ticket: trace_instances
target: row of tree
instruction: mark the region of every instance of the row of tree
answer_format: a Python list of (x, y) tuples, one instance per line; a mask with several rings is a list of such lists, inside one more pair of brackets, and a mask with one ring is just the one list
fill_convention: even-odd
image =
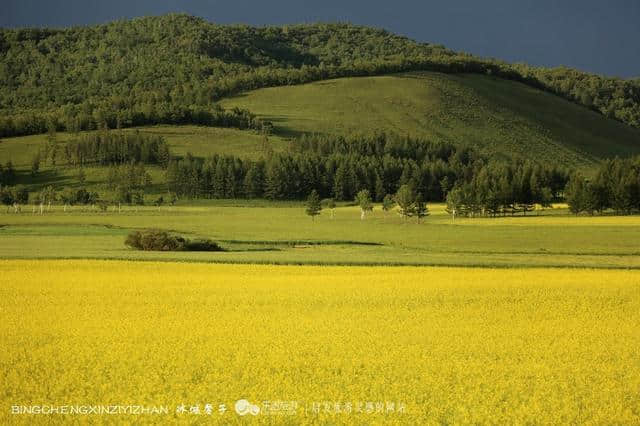
[(171, 154), (168, 144), (162, 136), (144, 134), (137, 131), (131, 132), (103, 131), (84, 135), (79, 138), (68, 141), (64, 146), (63, 150), (67, 164), (80, 167), (91, 164), (106, 165), (135, 163), (159, 165), (165, 169), (171, 158)]
[(513, 215), (520, 212), (524, 215), (535, 208), (536, 203), (544, 208), (550, 206), (552, 201), (559, 199), (568, 180), (568, 172), (555, 167), (549, 168), (528, 162), (516, 162), (511, 164), (500, 162), (491, 162), (481, 169), (469, 181), (457, 183), (446, 196), (447, 210), (453, 217), (460, 216), (470, 217), (483, 216)]
[(260, 119), (256, 115), (245, 109), (235, 108), (226, 110), (215, 104), (205, 106), (189, 105), (177, 105), (166, 102), (154, 102), (140, 106), (136, 104), (128, 110), (124, 107), (117, 108), (112, 105), (102, 106), (77, 106), (71, 105), (61, 108), (42, 111), (36, 110), (18, 113), (8, 113), (0, 118), (0, 137), (18, 136), (44, 133), (53, 127), (58, 131), (66, 131), (72, 133), (95, 130), (106, 128), (116, 129), (139, 126), (163, 124), (179, 125), (192, 124), (196, 125), (254, 130), (267, 133), (272, 132), (273, 124), (269, 121)]
[[(46, 205), (49, 209), (52, 203), (59, 201), (66, 207), (73, 205), (98, 205), (104, 208), (108, 203), (115, 204), (143, 205), (145, 201), (145, 195), (149, 190), (152, 184), (152, 178), (142, 163), (132, 163), (125, 164), (113, 164), (108, 168), (105, 188), (110, 195), (104, 199), (97, 191), (89, 191), (86, 187), (86, 176), (83, 168), (79, 169), (76, 177), (77, 187), (65, 187), (58, 190), (50, 185), (30, 196), (26, 186), (22, 185), (12, 186), (8, 184), (0, 184), (1, 201), (6, 207), (13, 206), (17, 211), (19, 206), (31, 202), (35, 204)], [(165, 204), (165, 199), (161, 195), (153, 204), (160, 205)], [(167, 200), (173, 203), (177, 200), (176, 194), (170, 194)]]
[[(411, 185), (404, 184), (400, 187), (396, 194), (386, 194), (382, 202), (382, 208), (386, 215), (390, 211), (397, 205), (399, 214), (404, 218), (416, 217), (418, 222), (423, 218), (429, 215), (428, 207), (420, 194), (415, 192)], [(359, 190), (355, 197), (355, 203), (360, 207), (361, 215), (360, 213), (361, 221), (365, 219), (367, 214), (373, 211), (373, 202), (370, 192), (366, 189)], [(306, 201), (305, 213), (315, 220), (315, 216), (319, 215), (323, 209), (323, 202), (315, 188), (309, 195)], [(333, 211), (336, 206), (334, 198), (324, 200), (324, 204), (331, 210), (331, 217), (333, 220)]]
[(335, 154), (325, 158), (315, 154), (276, 154), (266, 160), (253, 161), (231, 156), (215, 156), (205, 160), (188, 156), (184, 159), (172, 161), (168, 167), (166, 176), (169, 190), (183, 196), (191, 198), (266, 198), (275, 200), (302, 199), (314, 189), (324, 198), (332, 197), (338, 200), (352, 200), (359, 189), (368, 189), (376, 201), (381, 201), (386, 194), (394, 193), (403, 184), (410, 184), (424, 197), (434, 201), (442, 200), (448, 187), (474, 167), (466, 164), (461, 172), (443, 161), (417, 163), (413, 160), (386, 156), (382, 158)]
[(618, 158), (606, 161), (602, 164), (593, 179), (587, 179), (579, 173), (573, 173), (565, 191), (566, 200), (572, 213), (577, 214), (584, 212), (589, 214), (602, 213), (606, 210), (612, 209), (616, 214), (630, 214), (640, 212), (640, 156), (624, 159)]
[[(381, 202), (387, 194), (395, 194), (402, 185), (408, 185), (426, 201), (443, 201), (452, 188), (474, 195), (465, 198), (462, 210), (474, 213), (502, 211), (491, 198), (499, 191), (504, 202), (500, 206), (511, 205), (531, 206), (544, 196), (552, 200), (560, 197), (568, 179), (568, 172), (561, 168), (514, 160), (511, 167), (505, 163), (491, 162), (474, 150), (445, 143), (435, 143), (418, 139), (393, 137), (381, 134), (373, 136), (354, 136), (346, 138), (310, 137), (303, 138), (300, 143), (294, 142), (289, 152), (271, 155), (268, 159), (254, 161), (231, 156), (214, 156), (205, 160), (188, 155), (183, 159), (171, 161), (166, 174), (169, 191), (191, 198), (237, 198), (304, 199), (315, 189), (321, 198), (332, 198), (336, 200), (352, 200), (360, 190), (367, 189), (373, 201)], [(495, 188), (508, 182), (508, 190)], [(484, 211), (480, 204), (492, 204)], [(514, 189), (516, 181), (521, 188)]]

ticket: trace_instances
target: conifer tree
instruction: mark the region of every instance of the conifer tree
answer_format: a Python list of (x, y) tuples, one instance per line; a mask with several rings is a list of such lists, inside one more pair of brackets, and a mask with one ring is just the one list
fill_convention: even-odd
[(389, 211), (390, 211), (394, 208), (395, 204), (394, 198), (391, 194), (387, 194), (383, 199), (382, 204), (382, 208), (385, 213), (385, 217), (387, 216)]
[(402, 185), (397, 192), (394, 199), (397, 204), (399, 208), (399, 212), (402, 217), (407, 218), (413, 216), (414, 212), (415, 200), (415, 194), (412, 188), (408, 185)]
[(424, 202), (421, 194), (417, 194), (414, 203), (414, 210), (413, 212), (417, 219), (418, 223), (419, 223), (422, 218), (428, 216), (429, 214), (428, 208), (425, 202)]
[(306, 214), (311, 216), (312, 220), (315, 220), (315, 216), (319, 215), (322, 209), (320, 198), (317, 191), (314, 189), (310, 194), (307, 200), (306, 207)]

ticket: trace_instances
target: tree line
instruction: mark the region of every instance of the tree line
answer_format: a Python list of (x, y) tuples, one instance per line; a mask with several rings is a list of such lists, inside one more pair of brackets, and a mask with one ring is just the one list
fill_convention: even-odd
[[(120, 209), (122, 205), (145, 205), (145, 196), (152, 184), (152, 178), (142, 163), (131, 163), (124, 164), (112, 164), (108, 169), (106, 181), (104, 186), (105, 192), (91, 191), (87, 188), (84, 170), (80, 167), (76, 177), (77, 185), (59, 188), (49, 185), (31, 194), (25, 185), (0, 184), (0, 202), (7, 207), (7, 211), (12, 205), (16, 213), (21, 212), (21, 207), (30, 203), (34, 204), (34, 214), (38, 204), (40, 213), (50, 210), (53, 203), (59, 202), (64, 206), (64, 210), (73, 205), (90, 206), (105, 211), (110, 204)], [(160, 196), (152, 202), (158, 207), (166, 203), (175, 204), (177, 197), (174, 193), (166, 196)]]
[(264, 198), (276, 200), (305, 200), (313, 190), (319, 197), (340, 200), (352, 200), (364, 189), (375, 202), (382, 202), (387, 195), (395, 195), (404, 184), (424, 201), (435, 202), (458, 196), (458, 214), (471, 215), (529, 211), (535, 203), (546, 204), (561, 197), (570, 174), (563, 168), (524, 161), (502, 162), (490, 161), (473, 149), (440, 142), (433, 142), (412, 138), (398, 138), (381, 133), (376, 135), (340, 137), (322, 136), (306, 136), (293, 143), (289, 152), (274, 154), (267, 159), (249, 160), (236, 157), (215, 155), (207, 159), (198, 158), (188, 155), (184, 159), (172, 160), (166, 169), (168, 191), (190, 198)]
[(570, 174), (564, 169), (557, 167), (550, 167), (525, 161), (513, 162), (515, 163), (497, 162), (490, 162), (475, 173), (469, 181), (456, 183), (446, 196), (447, 210), (453, 217), (460, 216), (470, 217), (483, 216), (513, 215), (519, 213), (525, 214), (534, 209), (536, 203), (543, 208), (550, 207), (552, 202), (561, 199)]
[(588, 179), (579, 173), (574, 173), (568, 183), (565, 194), (570, 211), (576, 215), (583, 212), (593, 215), (595, 213), (601, 214), (605, 211), (611, 209), (617, 214), (625, 215), (640, 212), (640, 155), (632, 158), (622, 159), (618, 158), (605, 161), (599, 168), (594, 178)]
[(640, 81), (598, 76), (566, 68), (546, 69), (482, 58), (452, 51), (438, 45), (417, 42), (381, 30), (345, 24), (321, 24), (255, 28), (247, 26), (219, 26), (188, 15), (172, 15), (113, 22), (108, 24), (59, 30), (43, 29), (0, 29), (0, 82), (0, 136), (20, 135), (46, 132), (50, 122), (59, 130), (76, 131), (97, 129), (105, 124), (111, 128), (156, 124), (198, 124), (260, 129), (266, 125), (246, 111), (224, 111), (213, 104), (217, 99), (255, 88), (296, 84), (339, 77), (375, 75), (418, 70), (452, 73), (477, 73), (515, 80), (552, 93), (633, 126), (640, 127)]
[(0, 118), (0, 137), (18, 136), (45, 133), (52, 128), (58, 131), (64, 131), (75, 133), (106, 128), (117, 129), (128, 127), (163, 124), (178, 125), (191, 124), (216, 127), (235, 128), (243, 130), (250, 129), (268, 133), (272, 131), (273, 124), (268, 121), (261, 119), (246, 109), (236, 108), (226, 110), (215, 104), (205, 106), (189, 105), (177, 105), (164, 100), (140, 106), (136, 104), (129, 108), (122, 106), (118, 107), (106, 102), (98, 102), (98, 105), (68, 105), (63, 108), (53, 109), (42, 111), (33, 110), (16, 114), (10, 113)]
[(67, 164), (80, 167), (91, 164), (106, 165), (133, 163), (151, 164), (166, 167), (171, 159), (171, 153), (168, 145), (164, 137), (156, 135), (148, 135), (138, 132), (108, 132), (105, 131), (83, 135), (77, 139), (73, 139), (66, 143), (63, 150)]
[(59, 143), (55, 128), (49, 128), (45, 143), (41, 149), (31, 159), (31, 173), (34, 177), (39, 171), (42, 163), (47, 163), (52, 166), (64, 164), (74, 167), (82, 168), (89, 165), (99, 165), (103, 166), (119, 164), (138, 164), (157, 165), (165, 169), (172, 157), (170, 149), (164, 137), (156, 135), (148, 135), (138, 131), (132, 132), (110, 131), (104, 128), (102, 131), (73, 137), (64, 143)]

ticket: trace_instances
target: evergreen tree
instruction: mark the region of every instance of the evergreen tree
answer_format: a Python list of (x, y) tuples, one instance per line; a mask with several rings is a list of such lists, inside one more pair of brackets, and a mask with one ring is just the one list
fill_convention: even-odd
[(315, 216), (319, 215), (322, 209), (320, 198), (317, 191), (314, 189), (310, 194), (307, 200), (306, 207), (306, 214), (310, 216), (314, 221)]
[(375, 178), (375, 200), (379, 202), (384, 200), (387, 194), (385, 189), (383, 180), (382, 179), (378, 173), (376, 173)]
[(264, 194), (264, 168), (263, 163), (259, 162), (255, 162), (250, 165), (245, 176), (244, 181), (244, 187), (245, 193), (248, 198), (261, 198)]
[(410, 217), (414, 215), (415, 200), (416, 198), (415, 194), (413, 190), (410, 186), (405, 184), (400, 187), (397, 192), (394, 199), (397, 204), (399, 208), (399, 212), (402, 217), (406, 218)]
[(426, 203), (424, 202), (421, 194), (417, 194), (415, 199), (414, 206), (414, 215), (416, 216), (418, 223), (424, 217), (428, 216), (429, 212)]
[(393, 196), (389, 194), (387, 194), (383, 199), (382, 204), (382, 208), (385, 214), (385, 216), (387, 216), (389, 211), (390, 211), (394, 208), (395, 204), (395, 202)]
[(585, 182), (583, 177), (578, 173), (574, 173), (570, 178), (565, 189), (565, 196), (570, 212), (576, 215), (585, 210)]
[(226, 169), (223, 158), (219, 158), (216, 163), (214, 179), (213, 180), (213, 197), (220, 199), (224, 198), (227, 192), (226, 189), (227, 178), (226, 177)]

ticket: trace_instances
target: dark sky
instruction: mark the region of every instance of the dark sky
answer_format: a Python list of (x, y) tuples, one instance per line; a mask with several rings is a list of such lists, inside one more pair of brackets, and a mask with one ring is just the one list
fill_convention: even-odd
[(450, 48), (479, 55), (499, 58), (512, 62), (525, 62), (535, 65), (554, 66), (563, 65), (607, 75), (626, 77), (640, 77), (640, 0), (467, 0), (413, 0), (341, 0), (306, 1), (302, 0), (52, 0), (0, 0), (0, 27), (45, 26), (58, 27), (102, 23), (115, 19), (178, 12), (200, 16), (216, 23), (243, 23), (258, 25), (326, 21), (342, 21), (385, 28), (420, 41), (442, 44)]

